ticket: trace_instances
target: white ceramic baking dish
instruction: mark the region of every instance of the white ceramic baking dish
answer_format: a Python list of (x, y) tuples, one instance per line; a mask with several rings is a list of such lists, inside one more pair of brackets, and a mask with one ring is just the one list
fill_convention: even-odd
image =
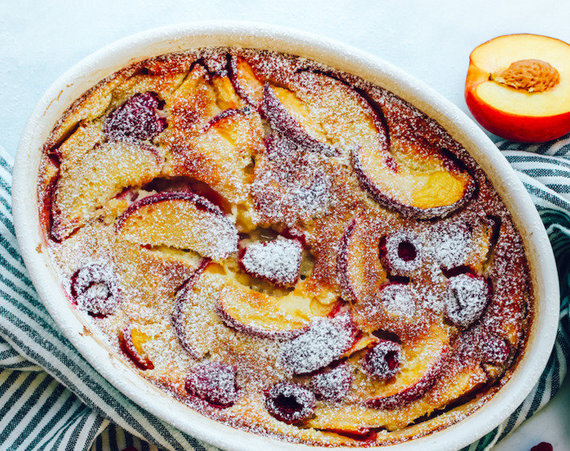
[(525, 352), (511, 378), (490, 401), (473, 414), (456, 424), (424, 437), (390, 447), (395, 450), (412, 449), (457, 449), (481, 437), (507, 418), (529, 393), (545, 366), (555, 339), (559, 309), (559, 296), (556, 266), (545, 230), (530, 197), (506, 160), (479, 127), (455, 106), (427, 86), (391, 64), (369, 54), (335, 41), (280, 27), (246, 23), (215, 22), (178, 25), (148, 31), (123, 39), (87, 57), (54, 82), (39, 102), (23, 132), (17, 155), (13, 180), (13, 209), (16, 232), (21, 251), (32, 280), (44, 304), (66, 336), (83, 356), (109, 381), (127, 396), (157, 416), (193, 436), (225, 449), (317, 449), (304, 445), (296, 445), (235, 429), (205, 417), (173, 399), (146, 381), (110, 353), (104, 343), (95, 336), (81, 333), (84, 327), (80, 316), (64, 294), (46, 252), (41, 252), (41, 238), (37, 199), (37, 179), (42, 145), (57, 120), (73, 101), (103, 78), (136, 61), (166, 53), (207, 46), (238, 46), (272, 50), (304, 56), (361, 77), (392, 91), (436, 120), (459, 142), (465, 147), (485, 171), (512, 214), (514, 220), (523, 237), (531, 268), (536, 300), (535, 316)]

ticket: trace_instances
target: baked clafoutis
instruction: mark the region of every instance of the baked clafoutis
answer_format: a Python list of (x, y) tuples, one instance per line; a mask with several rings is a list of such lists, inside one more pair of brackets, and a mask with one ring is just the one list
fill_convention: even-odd
[(503, 202), (475, 160), (438, 123), (386, 89), (308, 59), (274, 52), (235, 48), (208, 48), (154, 57), (128, 66), (103, 80), (78, 99), (57, 122), (44, 146), (38, 186), (39, 208), (44, 244), (68, 297), (90, 333), (101, 338), (122, 362), (169, 395), (164, 402), (181, 402), (207, 416), (234, 427), (288, 441), (331, 446), (370, 446), (403, 442), (446, 427), (468, 416), (492, 397), (509, 378), (522, 354), (533, 316), (533, 288), (523, 242)]

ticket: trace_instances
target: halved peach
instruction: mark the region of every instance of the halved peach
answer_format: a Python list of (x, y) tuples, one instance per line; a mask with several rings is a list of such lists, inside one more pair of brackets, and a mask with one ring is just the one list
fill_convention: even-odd
[(119, 142), (109, 142), (97, 145), (69, 164), (63, 161), (60, 171), (60, 175), (54, 190), (52, 206), (52, 237), (58, 241), (70, 235), (73, 231), (82, 226), (97, 213), (97, 210), (113, 197), (127, 187), (141, 185), (148, 182), (159, 174), (163, 161), (157, 149), (147, 144), (138, 144), (126, 141)]
[(315, 302), (313, 297), (306, 293), (302, 284), (289, 294), (281, 297), (267, 295), (235, 282), (227, 282), (220, 293), (216, 311), (225, 324), (234, 329), (244, 333), (265, 338), (280, 339), (292, 339), (304, 332), (312, 320), (325, 316), (334, 309), (335, 304), (326, 305)]
[(468, 107), (477, 121), (489, 131), (504, 138), (524, 142), (542, 142), (552, 140), (570, 132), (570, 45), (560, 40), (544, 36), (528, 34), (515, 34), (495, 38), (479, 46), (471, 53), (465, 88), (465, 96)]
[(203, 256), (216, 260), (222, 260), (237, 251), (238, 235), (236, 227), (224, 213), (216, 206), (203, 197), (190, 192), (177, 192), (169, 191), (145, 197), (131, 204), (116, 221), (116, 232), (126, 239), (143, 245), (162, 246), (193, 250)]

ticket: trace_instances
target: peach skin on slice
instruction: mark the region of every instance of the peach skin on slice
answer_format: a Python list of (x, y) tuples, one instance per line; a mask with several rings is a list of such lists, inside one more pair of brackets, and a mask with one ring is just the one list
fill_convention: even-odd
[(320, 153), (329, 156), (337, 156), (341, 153), (326, 142), (326, 137), (318, 123), (311, 119), (311, 112), (307, 106), (296, 97), (294, 93), (284, 88), (277, 87), (273, 88), (266, 82), (263, 92), (263, 98), (260, 107), (260, 111), (262, 115), (271, 125), (277, 132), (282, 134), (305, 150)]
[(405, 343), (401, 346), (399, 370), (395, 377), (382, 384), (373, 378), (366, 377), (364, 373), (359, 373), (358, 378), (361, 384), (368, 384), (365, 404), (370, 407), (386, 410), (398, 409), (423, 396), (437, 381), (443, 368), (444, 363), (449, 351), (449, 337), (445, 329), (435, 323), (430, 329), (427, 336), (417, 340)]
[(61, 241), (96, 215), (98, 209), (113, 197), (127, 187), (141, 185), (147, 183), (159, 174), (162, 164), (162, 159), (157, 149), (149, 145), (124, 142), (108, 142), (94, 147), (83, 155), (80, 159), (69, 165), (63, 163), (60, 170), (60, 175), (54, 190), (52, 206), (52, 225), (51, 236), (57, 241)]
[(462, 396), (475, 391), (487, 381), (487, 376), (480, 366), (476, 365), (467, 367), (449, 374), (444, 374), (436, 382), (429, 393), (423, 397), (403, 407), (397, 411), (372, 408), (360, 403), (355, 403), (342, 406), (333, 406), (322, 404), (317, 406), (314, 413), (314, 417), (309, 420), (306, 425), (313, 428), (346, 434), (355, 433), (364, 433), (367, 429), (378, 428), (385, 428), (389, 430), (401, 429), (420, 417), (428, 415), (435, 410), (444, 408), (450, 403)]
[(218, 105), (222, 110), (235, 109), (239, 109), (244, 107), (246, 103), (238, 94), (235, 89), (234, 85), (227, 74), (218, 74), (211, 78), (212, 85), (213, 85)]
[(306, 330), (310, 322), (314, 319), (325, 316), (335, 308), (336, 304), (324, 305), (314, 301), (303, 289), (302, 284), (289, 294), (282, 297), (272, 296), (258, 292), (236, 282), (228, 282), (224, 287), (220, 295), (216, 308), (216, 312), (226, 325), (240, 332), (260, 337), (283, 340), (295, 338)]
[(396, 159), (391, 151), (389, 133), (380, 107), (370, 102), (364, 95), (338, 80), (322, 73), (305, 71), (298, 74), (298, 85), (294, 95), (308, 107), (312, 114), (312, 122), (317, 123), (330, 144), (352, 158), (354, 169), (362, 188), (378, 203), (387, 208), (395, 210), (406, 216), (422, 219), (447, 216), (465, 205), (476, 193), (476, 182), (459, 161), (445, 149), (434, 149), (430, 155), (422, 155), (418, 152), (414, 162), (414, 167)]
[(236, 227), (220, 209), (205, 198), (190, 192), (178, 192), (168, 191), (143, 198), (131, 204), (117, 220), (116, 225), (116, 232), (126, 239), (143, 245), (160, 246), (166, 246), (182, 249), (189, 249), (214, 260), (222, 260), (237, 251), (238, 235)]
[(139, 369), (144, 370), (154, 369), (154, 365), (147, 354), (144, 350), (143, 345), (151, 338), (143, 332), (136, 328), (130, 323), (119, 333), (119, 342), (121, 349), (133, 362)]
[(208, 81), (210, 78), (208, 71), (200, 62), (194, 64), (181, 85), (177, 89), (173, 95), (171, 108), (170, 127), (171, 131), (178, 131), (173, 135), (184, 141), (184, 135), (190, 136), (195, 133), (206, 124), (209, 120), (220, 112), (220, 108), (216, 105), (216, 93), (214, 88)]
[[(194, 318), (194, 322), (198, 327), (198, 331), (193, 331), (193, 342), (188, 331), (186, 313), (187, 307), (192, 305), (196, 301), (196, 297), (202, 288), (202, 274), (206, 271), (209, 266), (211, 261), (205, 257), (200, 262), (193, 274), (188, 278), (176, 294), (174, 306), (171, 316), (171, 324), (181, 346), (192, 358), (197, 359), (202, 358), (207, 352), (208, 348), (205, 342), (209, 342), (210, 337), (204, 332), (203, 327), (211, 328), (207, 317)], [(197, 335), (201, 340), (194, 340)], [(200, 313), (204, 314), (203, 308)]]
[(246, 167), (251, 164), (251, 156), (264, 148), (262, 123), (258, 114), (246, 109), (228, 109), (210, 119), (201, 130), (200, 134), (186, 140), (183, 150), (174, 150), (170, 156), (166, 169), (167, 173), (172, 176), (178, 176), (183, 175), (195, 178), (207, 184), (217, 191), (229, 201), (237, 203), (242, 202), (247, 195), (247, 186), (249, 179)]
[(354, 303), (360, 301), (371, 299), (380, 288), (386, 279), (386, 272), (381, 264), (379, 254), (378, 241), (371, 232), (369, 221), (356, 216), (349, 224), (345, 231), (341, 241), (337, 262), (337, 269), (339, 281), (344, 298)]
[(263, 94), (263, 82), (259, 80), (252, 68), (245, 59), (239, 56), (230, 55), (228, 67), (229, 76), (238, 95), (253, 107), (257, 108), (262, 100)]

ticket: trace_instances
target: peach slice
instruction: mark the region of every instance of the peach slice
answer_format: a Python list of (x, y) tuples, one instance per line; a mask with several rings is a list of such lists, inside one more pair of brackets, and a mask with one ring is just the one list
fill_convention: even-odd
[(228, 70), (230, 79), (234, 86), (236, 92), (249, 104), (256, 107), (260, 104), (263, 96), (263, 84), (258, 78), (251, 67), (246, 60), (239, 56), (231, 55), (230, 57)]
[(154, 369), (154, 365), (147, 354), (144, 350), (143, 345), (151, 338), (144, 333), (129, 323), (119, 334), (119, 341), (121, 349), (133, 362), (139, 369), (144, 370)]
[(391, 149), (388, 131), (381, 108), (366, 93), (352, 89), (345, 83), (320, 72), (305, 71), (298, 74), (295, 96), (311, 110), (311, 123), (315, 124), (333, 147), (352, 157), (355, 172), (362, 188), (380, 205), (397, 211), (404, 215), (424, 219), (446, 216), (463, 207), (477, 192), (476, 182), (458, 159), (445, 149), (435, 149), (428, 155), (417, 156), (422, 165), (413, 168), (395, 159)]
[(250, 181), (247, 166), (252, 163), (252, 155), (259, 153), (264, 149), (263, 136), (263, 126), (259, 115), (246, 107), (242, 109), (228, 109), (210, 118), (202, 127), (199, 134), (193, 137), (184, 134), (185, 141), (181, 147), (174, 149), (166, 167), (167, 174), (171, 176), (188, 176), (206, 183), (231, 202), (239, 203), (245, 200), (248, 190), (247, 185)]
[(476, 193), (476, 183), (462, 163), (446, 149), (434, 149), (429, 154), (417, 152), (417, 165), (413, 168), (396, 159), (391, 150), (389, 134), (381, 108), (365, 93), (353, 89), (343, 82), (322, 73), (305, 71), (298, 74), (298, 85), (295, 94), (311, 111), (311, 122), (317, 125), (332, 146), (352, 157), (354, 169), (362, 188), (379, 204), (407, 216), (423, 219), (446, 216), (463, 207)]
[(364, 220), (357, 217), (352, 220), (346, 229), (341, 241), (337, 263), (337, 269), (339, 281), (344, 298), (352, 302), (362, 301), (373, 298), (386, 279), (386, 272), (382, 266), (380, 260), (378, 244), (378, 240), (371, 231), (371, 224)]
[(305, 292), (303, 284), (299, 284), (294, 291), (282, 297), (272, 296), (256, 291), (235, 282), (228, 282), (223, 288), (219, 296), (216, 312), (226, 325), (240, 332), (260, 337), (283, 340), (295, 338), (306, 330), (311, 320), (325, 316), (335, 308), (335, 304), (331, 305), (324, 305), (314, 302), (312, 296)]
[(78, 159), (95, 147), (96, 145), (104, 140), (105, 136), (104, 132), (101, 129), (100, 122), (90, 122), (86, 123), (79, 123), (76, 130), (62, 142), (59, 146), (52, 150), (53, 155), (59, 162), (68, 161), (70, 162)]
[(213, 117), (220, 113), (220, 109), (217, 105), (216, 100), (216, 92), (213, 86), (209, 82), (211, 77), (208, 71), (204, 65), (197, 61), (192, 67), (181, 84), (174, 93), (170, 107), (169, 126), (165, 132), (171, 142), (176, 145), (182, 145), (188, 138), (193, 136)]
[(167, 126), (167, 122), (166, 118), (160, 115), (159, 111), (163, 109), (165, 102), (159, 99), (158, 94), (154, 92), (136, 93), (119, 107), (110, 113), (105, 122), (105, 133), (112, 139), (120, 140), (124, 139), (145, 140), (150, 140), (162, 132)]
[(352, 153), (354, 169), (362, 188), (378, 203), (387, 208), (396, 210), (405, 216), (422, 220), (436, 217), (443, 218), (464, 207), (477, 194), (477, 185), (475, 181), (462, 167), (461, 163), (457, 160), (451, 162), (425, 171), (420, 171), (400, 165), (394, 170), (388, 165), (378, 164), (381, 157), (379, 152), (367, 147), (357, 147)]
[(218, 106), (225, 111), (229, 109), (239, 109), (244, 107), (245, 103), (236, 91), (231, 79), (225, 74), (216, 74), (211, 80), (216, 96)]
[(326, 137), (311, 119), (311, 113), (305, 104), (296, 97), (294, 93), (284, 88), (273, 88), (266, 82), (263, 92), (263, 98), (260, 107), (260, 111), (263, 116), (277, 132), (282, 134), (305, 150), (320, 153), (329, 156), (335, 156), (339, 155), (339, 151), (333, 147), (326, 143)]
[(501, 137), (517, 141), (533, 143), (552, 140), (570, 132), (570, 45), (560, 40), (549, 37), (529, 34), (515, 34), (495, 38), (479, 46), (471, 53), (465, 88), (465, 98), (470, 111), (478, 122), (489, 131)]
[(458, 372), (453, 371), (450, 375), (444, 374), (437, 380), (432, 389), (426, 396), (402, 407), (397, 413), (392, 410), (384, 410), (366, 406), (359, 403), (332, 406), (324, 404), (318, 405), (315, 409), (314, 416), (308, 420), (306, 425), (317, 429), (346, 434), (353, 434), (364, 435), (369, 428), (385, 428), (389, 430), (401, 429), (414, 420), (446, 406), (462, 396), (471, 393), (481, 387), (487, 380), (487, 375), (479, 365), (467, 367)]
[(308, 374), (325, 367), (341, 357), (347, 350), (351, 348), (358, 338), (359, 332), (356, 328), (349, 313), (343, 312), (333, 317), (314, 321), (307, 330), (296, 338), (283, 344), (279, 353), (279, 363), (294, 374)]
[(190, 249), (205, 257), (217, 260), (222, 260), (237, 251), (238, 235), (236, 227), (220, 209), (205, 198), (190, 192), (176, 192), (170, 191), (145, 197), (135, 202), (116, 220), (116, 232), (126, 239), (143, 245), (160, 246), (168, 246), (180, 249)]
[(176, 295), (174, 307), (171, 317), (171, 323), (175, 333), (183, 349), (192, 357), (197, 359), (202, 356), (200, 354), (192, 345), (186, 333), (184, 308), (193, 292), (194, 287), (199, 278), (211, 262), (209, 259), (202, 259), (193, 274), (185, 282)]
[(54, 189), (52, 205), (52, 222), (51, 235), (54, 240), (60, 241), (68, 236), (96, 215), (99, 208), (126, 187), (141, 185), (147, 183), (159, 174), (162, 164), (162, 159), (157, 149), (149, 145), (124, 142), (109, 142), (97, 145), (87, 152), (77, 161), (70, 164), (62, 163), (59, 178)]
[(365, 401), (366, 406), (387, 410), (397, 409), (404, 406), (421, 397), (434, 385), (440, 375), (449, 350), (449, 337), (445, 329), (435, 323), (430, 329), (427, 336), (417, 340), (404, 343), (401, 348), (399, 371), (394, 378), (386, 383), (372, 382), (370, 389), (374, 394)]

